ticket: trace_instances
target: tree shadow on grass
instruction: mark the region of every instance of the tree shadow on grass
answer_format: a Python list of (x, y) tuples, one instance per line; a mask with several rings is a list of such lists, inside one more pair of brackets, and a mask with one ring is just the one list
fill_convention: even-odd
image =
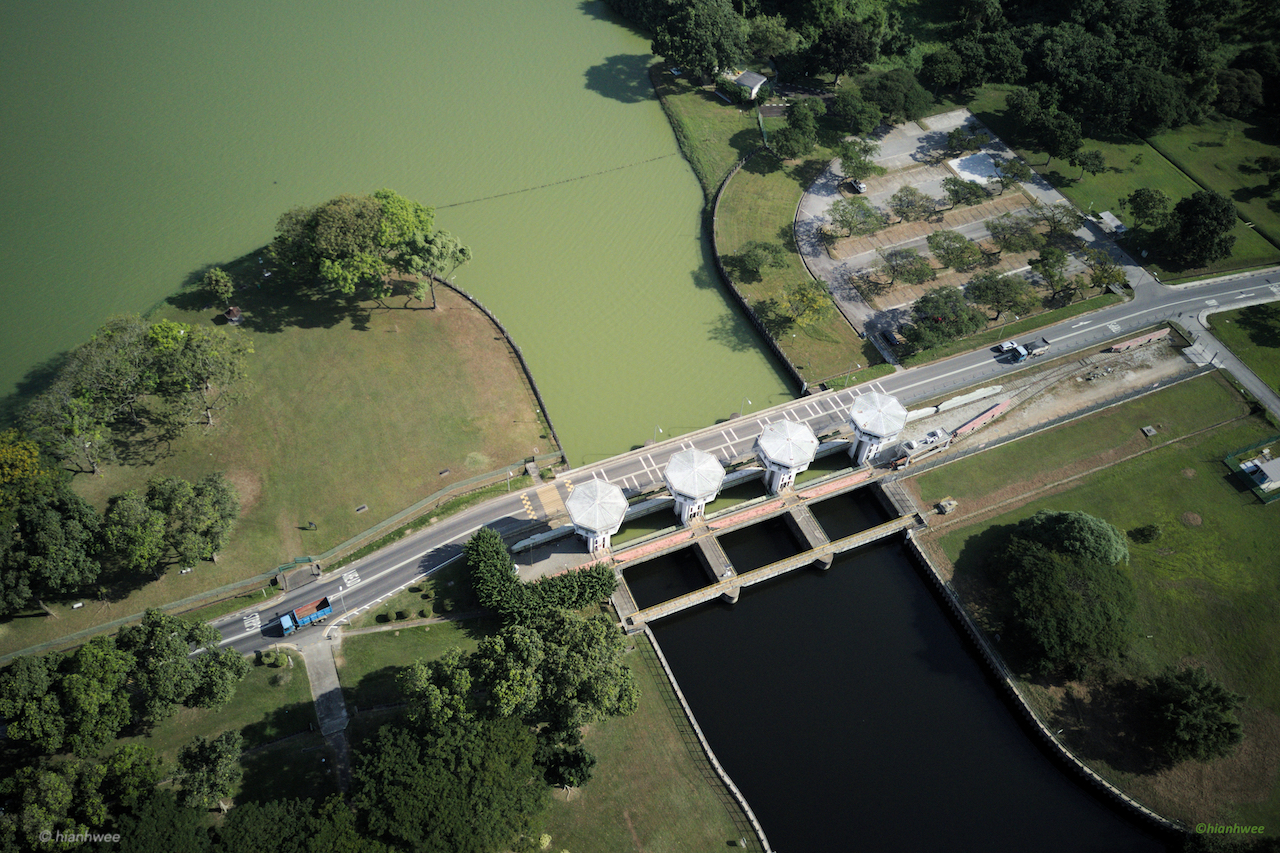
[[(261, 719), (245, 726), (241, 731), (246, 749), (253, 749), (293, 735), (314, 730), (319, 731), (315, 707), (312, 702), (295, 702), (274, 708)], [(295, 659), (294, 666), (269, 667), (270, 678), (286, 681), (303, 677), (300, 663)], [(271, 690), (284, 690), (284, 684), (272, 686)]]
[(654, 98), (654, 91), (648, 75), (648, 69), (652, 58), (646, 55), (616, 54), (606, 57), (603, 63), (589, 67), (584, 74), (585, 86), (588, 90), (625, 104), (638, 103)]
[[(745, 128), (734, 133), (729, 140), (729, 144), (738, 154), (739, 160), (757, 149), (764, 143), (758, 128)], [(752, 158), (752, 162), (768, 156), (767, 152), (763, 152)]]
[(1246, 331), (1251, 342), (1258, 347), (1275, 349), (1280, 347), (1280, 307), (1275, 304), (1263, 304), (1245, 309), (1236, 321), (1237, 325)]
[[(260, 333), (277, 333), (289, 328), (333, 328), (348, 321), (354, 330), (367, 330), (373, 312), (354, 296), (346, 296), (304, 286), (288, 280), (266, 260), (265, 247), (220, 266), (231, 276), (235, 290), (230, 302), (243, 312), (242, 329)], [(220, 305), (201, 287), (200, 282), (209, 265), (189, 273), (180, 291), (167, 299), (167, 303), (184, 311), (196, 313), (208, 312), (209, 322), (224, 323), (225, 307)]]
[(1063, 698), (1050, 724), (1062, 731), (1063, 737), (1078, 755), (1090, 761), (1101, 761), (1122, 772), (1145, 775), (1164, 769), (1169, 763), (1149, 747), (1152, 740), (1147, 730), (1152, 714), (1150, 691), (1146, 684), (1129, 678), (1107, 680), (1100, 678), (1088, 683), (1088, 699), (1069, 693)]
[(776, 298), (768, 298), (755, 302), (751, 307), (767, 333), (777, 340), (794, 326), (794, 319), (786, 310)]
[(330, 794), (337, 793), (335, 757), (316, 734), (313, 738), (303, 736), (242, 754), (240, 762), (244, 771), (242, 789), (237, 801), (254, 801), (263, 803), (280, 798), (282, 791), (287, 791), (293, 796), (321, 801)]

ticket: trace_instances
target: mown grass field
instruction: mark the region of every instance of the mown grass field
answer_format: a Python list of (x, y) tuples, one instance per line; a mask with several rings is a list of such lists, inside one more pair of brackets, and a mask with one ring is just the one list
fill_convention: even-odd
[[(954, 586), (992, 638), (1000, 632), (1005, 606), (999, 588), (998, 566), (990, 560), (1015, 524), (1040, 509), (1087, 511), (1125, 530), (1154, 523), (1164, 532), (1146, 546), (1130, 542), (1130, 568), (1140, 602), (1130, 652), (1110, 672), (1080, 683), (1029, 679), (1022, 685), (1077, 754), (1110, 780), (1160, 812), (1193, 823), (1206, 820), (1267, 825), (1274, 834), (1280, 824), (1280, 620), (1280, 577), (1275, 570), (1273, 513), (1237, 484), (1221, 461), (1224, 454), (1275, 432), (1261, 417), (1250, 416), (1103, 469), (1009, 508), (1000, 514), (947, 530), (935, 540), (955, 566)], [(1243, 404), (1221, 385), (1202, 378), (1154, 394), (1074, 425), (1004, 446), (917, 477), (922, 494), (952, 493), (964, 503), (1014, 479), (1029, 484), (1102, 455), (1138, 423), (1164, 423), (1163, 440), (1193, 432), (1197, 425), (1225, 417)], [(1169, 666), (1203, 666), (1231, 689), (1248, 697), (1243, 713), (1246, 741), (1235, 755), (1204, 764), (1189, 763), (1158, 771), (1143, 764), (1142, 721), (1125, 701), (1137, 683)]]
[(498, 629), (498, 623), (491, 619), (472, 619), (464, 621), (443, 623), (383, 631), (344, 638), (340, 652), (339, 677), (345, 698), (350, 706), (368, 707), (399, 702), (401, 697), (396, 681), (401, 670), (420, 659), (429, 660), (439, 657), (448, 649), (457, 647), (465, 651), (473, 651), (480, 639)]
[(745, 836), (752, 851), (760, 849), (701, 751), (645, 638), (637, 637), (637, 650), (627, 657), (642, 694), (636, 714), (589, 726), (583, 744), (599, 758), (593, 778), (585, 787), (567, 793), (557, 790), (546, 818), (546, 829), (552, 836), (552, 850), (568, 849), (574, 853), (668, 853), (733, 849), (736, 841)]
[(1210, 320), (1213, 334), (1253, 370), (1255, 374), (1273, 389), (1280, 389), (1280, 306), (1275, 302), (1211, 315)]
[[(1192, 175), (1179, 168), (1184, 158), (1172, 163), (1158, 148), (1135, 136), (1106, 139), (1085, 138), (1082, 148), (1101, 150), (1106, 160), (1108, 169), (1095, 177), (1058, 159), (1050, 161), (1048, 155), (1031, 145), (1018, 132), (1018, 123), (1007, 114), (1006, 100), (1010, 86), (990, 85), (964, 97), (951, 93), (951, 103), (967, 107), (1083, 212), (1110, 211), (1132, 228), (1134, 223), (1118, 202), (1138, 187), (1146, 186), (1164, 191), (1175, 202), (1201, 189), (1193, 176), (1209, 187), (1233, 199), (1243, 214), (1252, 215), (1240, 207), (1240, 190), (1235, 178), (1225, 179), (1216, 169), (1192, 167)], [(1257, 266), (1280, 261), (1280, 251), (1241, 220), (1231, 232), (1237, 238), (1232, 256), (1201, 269), (1165, 269), (1154, 263), (1149, 265), (1163, 278), (1187, 279)], [(1155, 145), (1169, 150), (1186, 149), (1195, 131), (1184, 129), (1155, 138)], [(1247, 144), (1237, 152), (1233, 147), (1231, 155), (1216, 154), (1228, 163), (1251, 155), (1256, 146)], [(1133, 233), (1128, 246), (1135, 254), (1149, 246), (1143, 245), (1144, 234)], [(1187, 163), (1200, 162), (1195, 158), (1185, 158)]]
[(765, 323), (775, 323), (774, 336), (785, 353), (811, 383), (850, 373), (854, 383), (867, 381), (893, 369), (884, 363), (873, 345), (859, 337), (832, 302), (824, 319), (808, 324), (792, 323), (785, 304), (785, 288), (811, 280), (794, 245), (793, 229), (796, 207), (806, 186), (831, 155), (825, 150), (800, 164), (784, 164), (767, 151), (756, 156), (730, 180), (722, 196), (716, 221), (716, 245), (728, 268), (732, 268), (732, 257), (751, 241), (781, 244), (788, 250), (784, 268), (764, 268), (758, 276), (742, 271), (734, 274), (735, 284)]
[(1211, 187), (1232, 199), (1243, 217), (1274, 244), (1280, 244), (1280, 194), (1272, 195), (1266, 191), (1267, 177), (1253, 165), (1260, 156), (1280, 156), (1280, 140), (1270, 137), (1259, 127), (1237, 119), (1224, 118), (1195, 125), (1188, 125), (1153, 137), (1150, 141), (1164, 156), (1201, 184)]
[[(283, 300), (267, 291), (241, 291), (246, 325), (235, 332), (252, 338), (247, 399), (221, 417), (210, 432), (196, 427), (172, 446), (159, 445), (129, 465), (107, 466), (100, 477), (77, 476), (76, 490), (101, 508), (111, 494), (144, 487), (151, 477), (179, 476), (191, 480), (216, 471), (225, 472), (238, 490), (243, 511), (230, 544), (216, 564), (204, 562), (186, 576), (173, 569), (156, 582), (149, 575), (108, 599), (73, 611), (67, 602), (53, 607), (59, 618), (21, 618), (0, 622), (0, 653), (21, 649), (265, 572), (299, 555), (318, 554), (450, 484), (524, 459), (533, 446), (548, 446), (535, 412), (537, 405), (513, 355), (485, 316), (445, 288), (437, 288), (440, 310), (381, 309), (372, 304), (347, 306)], [(194, 323), (209, 323), (216, 311), (165, 305), (156, 315)]]

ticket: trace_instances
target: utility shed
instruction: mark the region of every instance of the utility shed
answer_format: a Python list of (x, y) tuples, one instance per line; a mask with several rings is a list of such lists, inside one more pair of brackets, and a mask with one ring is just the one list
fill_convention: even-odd
[(857, 438), (850, 448), (850, 453), (856, 465), (863, 465), (883, 446), (894, 441), (905, 425), (907, 418), (907, 411), (895, 397), (873, 391), (855, 398), (850, 411), (849, 417)]
[(628, 507), (627, 500), (618, 486), (601, 479), (591, 479), (575, 487), (565, 502), (566, 509), (575, 528), (575, 532), (586, 540), (588, 549), (593, 553), (610, 548), (610, 538), (620, 528)]
[(1273, 491), (1280, 488), (1280, 459), (1272, 459), (1264, 461), (1258, 461), (1254, 479), (1263, 491)]
[(756, 442), (756, 451), (766, 470), (766, 483), (769, 491), (774, 494), (793, 486), (796, 476), (807, 469), (814, 459), (819, 442), (812, 430), (806, 423), (784, 420), (766, 426)]
[(684, 524), (689, 524), (692, 519), (702, 515), (706, 504), (715, 500), (726, 473), (720, 462), (712, 455), (696, 449), (678, 451), (670, 457), (664, 472), (664, 479), (676, 502), (676, 510)]
[(739, 72), (735, 71), (725, 72), (724, 77), (747, 91), (750, 98), (755, 99), (761, 87), (768, 80), (765, 76), (756, 72), (748, 71)]

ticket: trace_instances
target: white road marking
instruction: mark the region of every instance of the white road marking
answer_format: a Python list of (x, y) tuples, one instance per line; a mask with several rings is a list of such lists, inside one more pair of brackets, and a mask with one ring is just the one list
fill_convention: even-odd
[(1237, 294), (1236, 296), (1232, 297), (1238, 299), (1252, 297), (1256, 295), (1253, 293), (1245, 293), (1241, 294)]
[(1215, 306), (1219, 304), (1216, 299), (1209, 299), (1205, 300), (1204, 304), (1212, 306)]

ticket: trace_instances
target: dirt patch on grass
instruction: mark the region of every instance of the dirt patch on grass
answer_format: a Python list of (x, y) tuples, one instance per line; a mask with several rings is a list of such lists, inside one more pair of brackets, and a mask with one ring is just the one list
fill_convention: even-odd
[(1183, 476), (1189, 479), (1193, 478), (1198, 474), (1194, 468), (1184, 468), (1181, 472)]
[(240, 503), (240, 514), (245, 514), (257, 504), (261, 495), (262, 485), (261, 475), (257, 472), (242, 468), (232, 468), (225, 473), (226, 478), (236, 490)]
[(1202, 519), (1199, 514), (1192, 512), (1186, 512), (1182, 514), (1181, 519), (1184, 524), (1190, 527), (1199, 527), (1202, 523)]
[(1152, 799), (1162, 802), (1168, 812), (1180, 815), (1187, 821), (1211, 821), (1224, 819), (1223, 806), (1228, 803), (1248, 803), (1263, 802), (1269, 798), (1277, 774), (1280, 770), (1280, 716), (1262, 709), (1250, 708), (1241, 713), (1245, 737), (1236, 752), (1229, 756), (1206, 763), (1188, 761), (1163, 771), (1148, 779), (1139, 780), (1132, 788), (1136, 791), (1147, 788)]

